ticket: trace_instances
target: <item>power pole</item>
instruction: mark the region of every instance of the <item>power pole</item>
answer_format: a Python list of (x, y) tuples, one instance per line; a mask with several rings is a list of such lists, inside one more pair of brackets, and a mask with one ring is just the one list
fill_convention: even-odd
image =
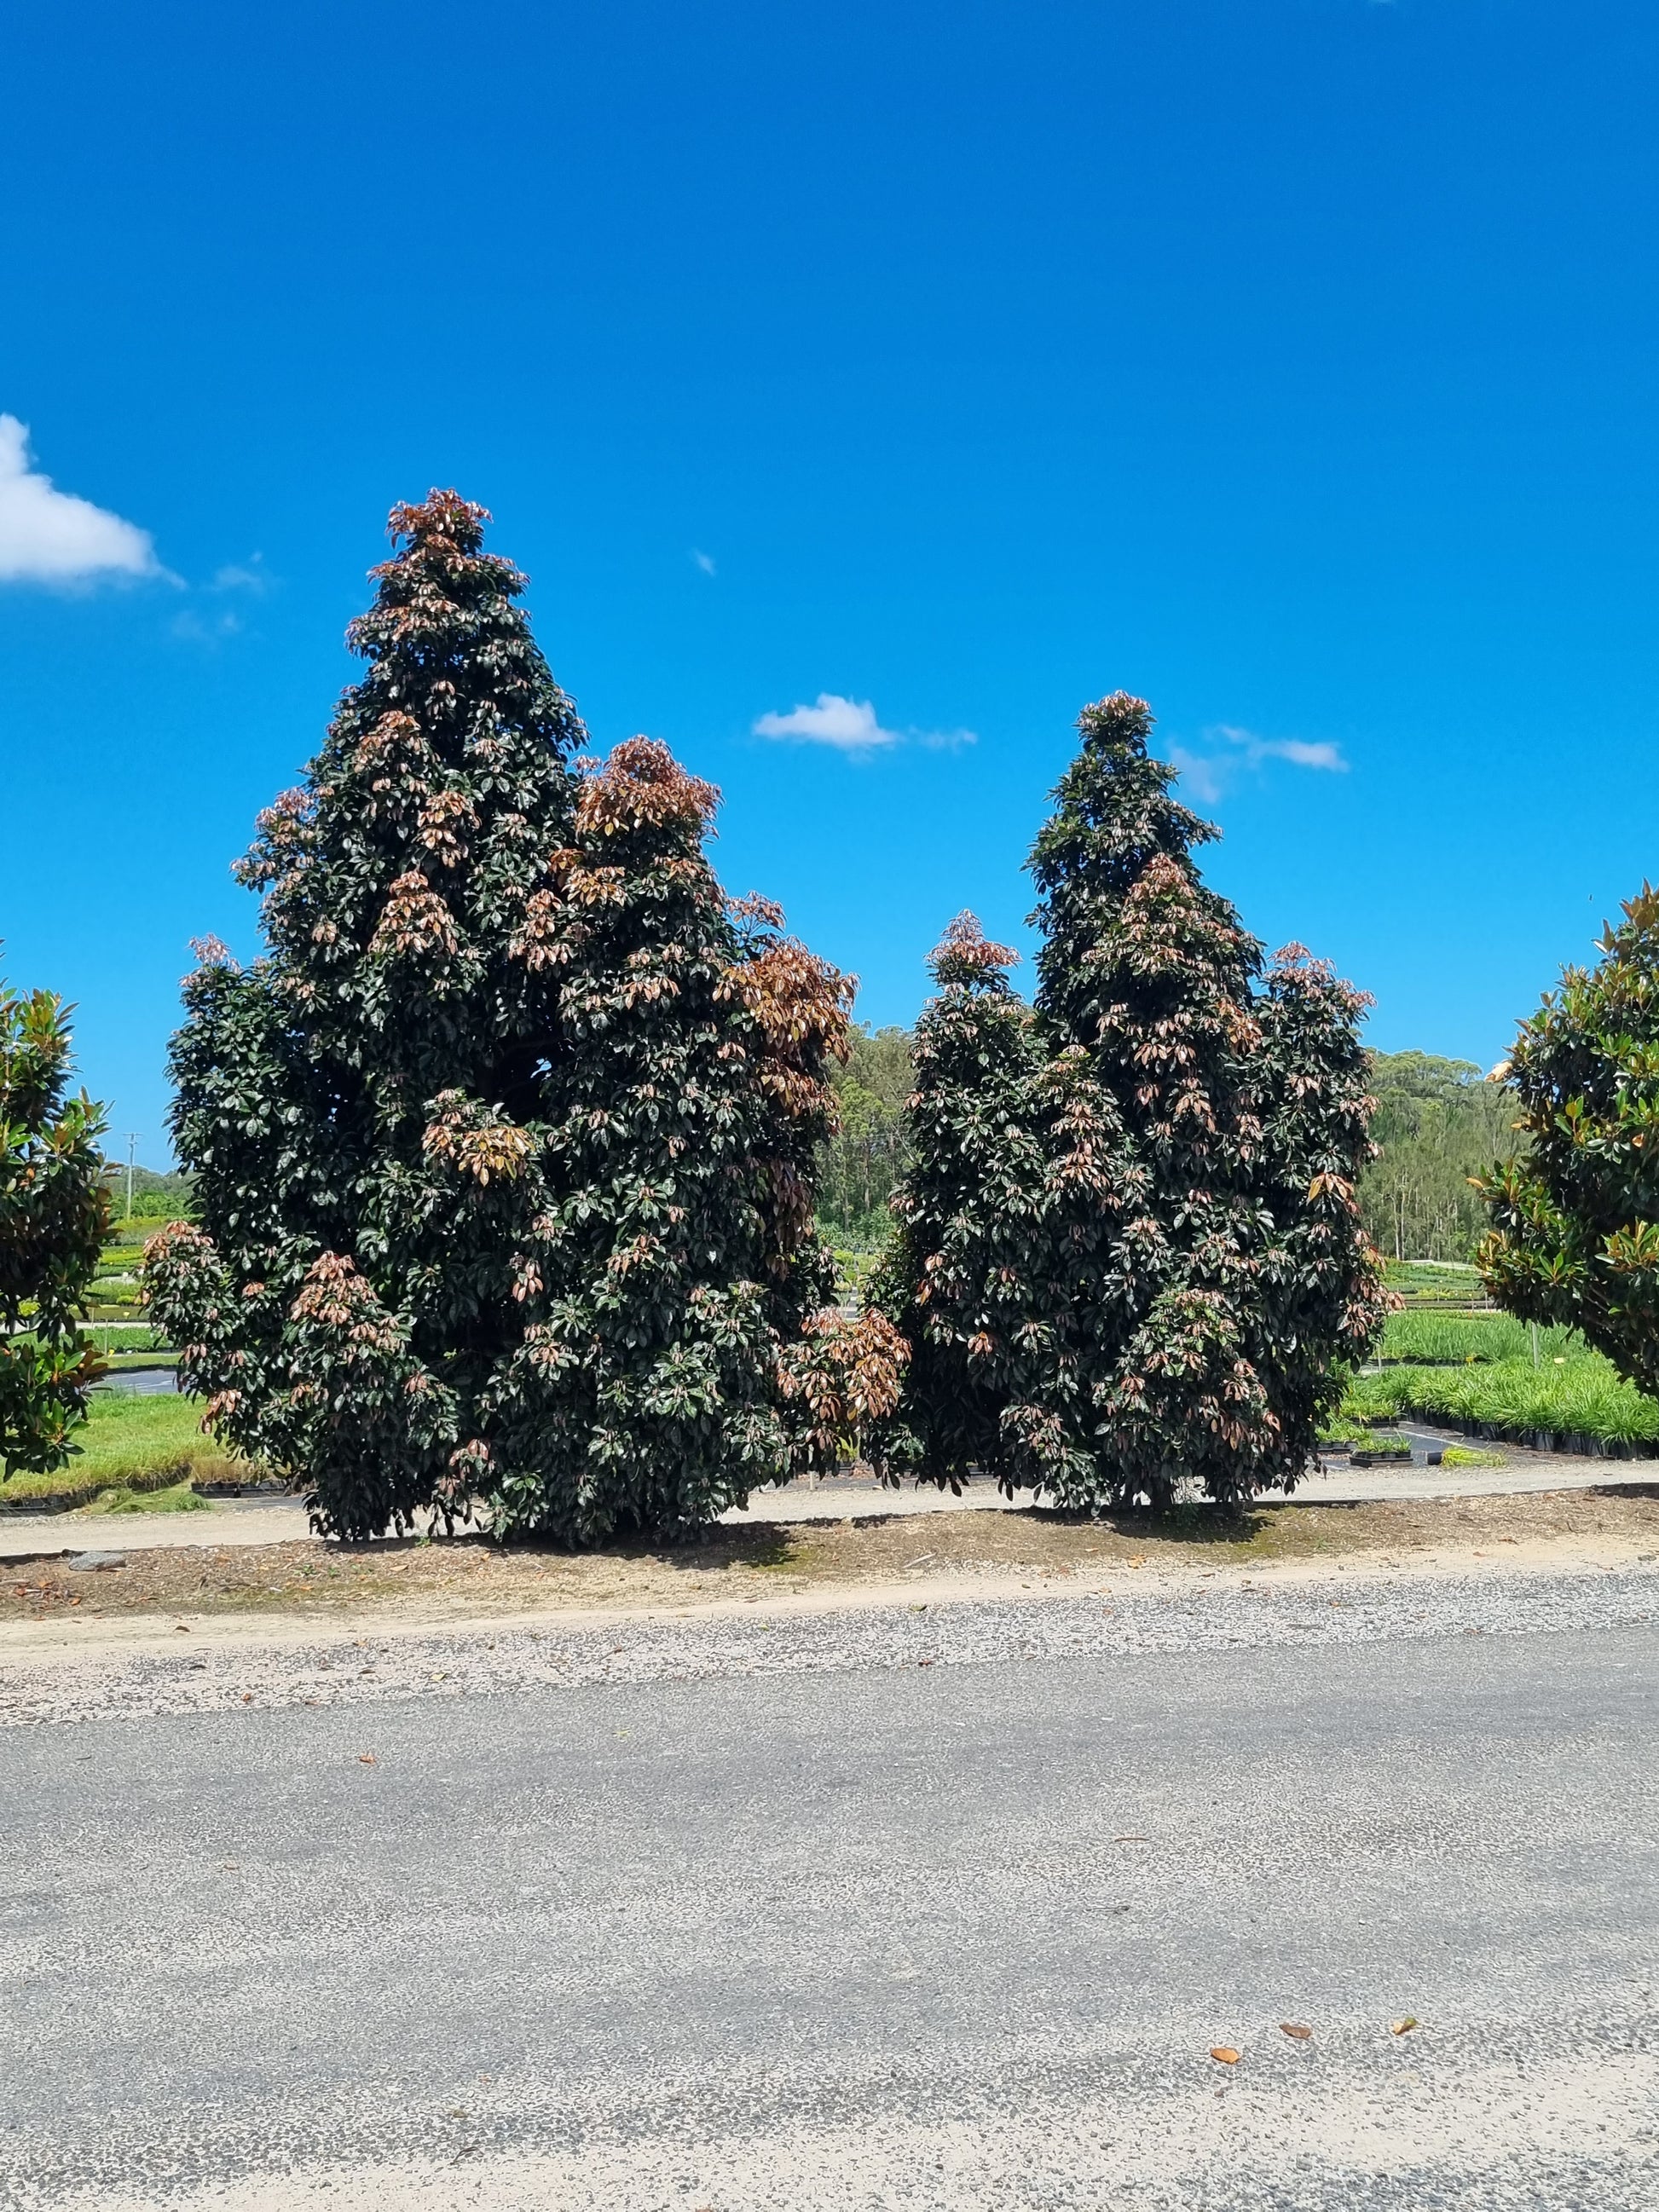
[(126, 1203), (125, 1218), (130, 1222), (132, 1217), (134, 1164), (136, 1152), (136, 1134), (129, 1133), (129, 1158), (126, 1171)]

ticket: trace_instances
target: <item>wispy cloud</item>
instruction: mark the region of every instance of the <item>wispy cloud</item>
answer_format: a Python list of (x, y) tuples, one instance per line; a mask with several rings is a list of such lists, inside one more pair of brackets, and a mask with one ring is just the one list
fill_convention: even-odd
[(1206, 728), (1202, 736), (1209, 750), (1201, 752), (1178, 744), (1170, 746), (1170, 757), (1189, 793), (1204, 804), (1218, 801), (1240, 770), (1257, 769), (1269, 760), (1282, 760), (1300, 768), (1320, 772), (1347, 773), (1349, 764), (1335, 744), (1291, 738), (1268, 738), (1238, 725), (1218, 724)]
[(690, 557), (694, 564), (702, 574), (712, 578), (717, 574), (716, 563), (713, 556), (700, 550), (692, 549)]
[(934, 750), (955, 750), (977, 742), (973, 730), (927, 731), (913, 727), (901, 732), (881, 725), (872, 702), (820, 692), (814, 705), (798, 705), (786, 714), (769, 712), (760, 716), (752, 726), (754, 734), (769, 738), (828, 745), (850, 754), (864, 754), (910, 742)]
[(100, 575), (162, 576), (166, 573), (157, 560), (150, 533), (84, 499), (58, 490), (49, 477), (31, 465), (27, 427), (10, 414), (0, 414), (0, 580), (70, 584), (84, 582)]
[(210, 587), (213, 592), (222, 593), (241, 592), (254, 597), (264, 597), (276, 588), (276, 580), (264, 567), (262, 554), (255, 552), (246, 562), (225, 564), (212, 577)]
[(245, 626), (241, 617), (232, 610), (224, 610), (214, 614), (204, 615), (190, 607), (186, 607), (173, 617), (168, 626), (171, 635), (180, 641), (198, 644), (217, 644), (242, 632)]

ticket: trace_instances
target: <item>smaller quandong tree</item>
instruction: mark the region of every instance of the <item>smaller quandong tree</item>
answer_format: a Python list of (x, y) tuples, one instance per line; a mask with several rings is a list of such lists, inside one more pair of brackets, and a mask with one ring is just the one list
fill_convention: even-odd
[(1089, 1279), (1097, 1247), (1121, 1230), (1137, 1176), (1122, 1152), (1118, 1117), (1078, 1052), (1047, 1057), (1032, 1011), (1007, 981), (1018, 954), (988, 939), (970, 913), (951, 922), (929, 964), (939, 990), (921, 1013), (915, 1036), (915, 1092), (910, 1102), (910, 1168), (894, 1200), (895, 1231), (872, 1279), (871, 1303), (910, 1347), (902, 1395), (890, 1419), (872, 1425), (868, 1450), (886, 1474), (957, 1486), (971, 1467), (994, 1476), (1009, 1490), (1087, 1482), (1092, 1468), (1075, 1404), (1093, 1316)]
[(1523, 1149), (1475, 1182), (1489, 1209), (1491, 1227), (1477, 1255), (1483, 1278), (1498, 1303), (1522, 1319), (1576, 1328), (1638, 1389), (1659, 1395), (1659, 891), (1646, 884), (1599, 940), (1602, 958), (1592, 969), (1572, 965), (1520, 1030), (1506, 1069)]
[(15, 1472), (50, 1472), (64, 1465), (74, 1451), (73, 1430), (87, 1413), (87, 1394), (101, 1365), (81, 1334), (80, 1323), (108, 1228), (110, 1200), (99, 1143), (106, 1125), (103, 1109), (83, 1091), (67, 1096), (72, 1046), (68, 1008), (49, 990), (19, 995), (0, 982), (0, 1477)]
[(1340, 1395), (1342, 1365), (1370, 1344), (1386, 1308), (1379, 1260), (1361, 1228), (1353, 1186), (1370, 1151), (1361, 997), (1295, 945), (1268, 965), (1228, 902), (1202, 884), (1190, 849), (1216, 833), (1169, 795), (1176, 772), (1148, 755), (1146, 705), (1120, 693), (1083, 711), (1080, 748), (1031, 855), (1042, 941), (1034, 1007), (1021, 1006), (1000, 976), (1007, 958), (963, 928), (936, 959), (941, 991), (919, 1032), (912, 1170), (894, 1206), (901, 1230), (877, 1296), (914, 1348), (904, 1400), (892, 1431), (891, 1463), (953, 1480), (974, 1464), (1073, 1506), (1170, 1502), (1184, 1478), (1221, 1502), (1297, 1480), (1312, 1461), (1319, 1423)]

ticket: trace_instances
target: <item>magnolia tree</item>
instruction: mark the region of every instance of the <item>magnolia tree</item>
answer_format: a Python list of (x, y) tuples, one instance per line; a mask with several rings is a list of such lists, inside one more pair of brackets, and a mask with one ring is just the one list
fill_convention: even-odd
[(1379, 1261), (1361, 1230), (1352, 1186), (1370, 1152), (1361, 998), (1297, 946), (1268, 964), (1227, 902), (1201, 884), (1191, 849), (1216, 833), (1169, 796), (1175, 771), (1148, 757), (1149, 710), (1117, 694), (1083, 712), (1080, 749), (1031, 855), (1042, 939), (1034, 1006), (1024, 1006), (1006, 981), (1012, 957), (963, 917), (934, 957), (940, 992), (921, 1021), (912, 1115), (915, 1163), (895, 1205), (899, 1230), (876, 1287), (876, 1304), (912, 1346), (903, 1403), (878, 1439), (888, 1468), (955, 1482), (972, 1464), (1071, 1506), (1170, 1503), (1184, 1476), (1222, 1502), (1297, 1480), (1313, 1458), (1317, 1427), (1340, 1395), (1342, 1364), (1364, 1353), (1385, 1310)]
[(1525, 1148), (1478, 1182), (1492, 1222), (1478, 1256), (1484, 1279), (1498, 1302), (1522, 1318), (1576, 1328), (1631, 1381), (1649, 1394), (1659, 1393), (1659, 891), (1646, 884), (1600, 940), (1603, 958), (1592, 970), (1572, 967), (1520, 1030), (1507, 1070)]
[(513, 566), (483, 549), (483, 510), (437, 492), (392, 514), (396, 556), (378, 571), (375, 605), (349, 633), (368, 672), (347, 693), (303, 784), (264, 814), (242, 878), (263, 890), (267, 954), (244, 970), (211, 944), (185, 987), (186, 1019), (173, 1046), (176, 1137), (199, 1216), (155, 1239), (145, 1264), (150, 1301), (222, 1437), (304, 1478), (319, 1527), (356, 1538), (407, 1523), (418, 1509), (488, 1510), (497, 1529), (593, 1543), (620, 1529), (671, 1533), (712, 1517), (811, 1451), (787, 1376), (831, 1276), (811, 1224), (810, 1160), (831, 1124), (827, 1066), (844, 1049), (850, 984), (782, 934), (775, 908), (726, 901), (702, 849), (718, 796), (647, 739), (621, 744), (602, 769), (576, 757), (586, 732), (532, 639)]
[(52, 1471), (63, 1466), (73, 1453), (72, 1430), (87, 1413), (87, 1393), (100, 1368), (78, 1328), (108, 1227), (109, 1197), (99, 1144), (105, 1125), (103, 1110), (84, 1093), (66, 1096), (71, 1050), (68, 1012), (55, 994), (43, 990), (20, 996), (0, 983), (0, 1474)]

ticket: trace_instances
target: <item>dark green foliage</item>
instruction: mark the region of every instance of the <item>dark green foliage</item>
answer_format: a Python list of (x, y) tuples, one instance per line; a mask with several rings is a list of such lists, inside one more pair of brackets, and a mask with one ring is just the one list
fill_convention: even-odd
[(545, 1147), (546, 1215), (538, 1226), (535, 1318), (487, 1401), (497, 1472), (489, 1492), (496, 1525), (593, 1540), (617, 1527), (671, 1530), (708, 1519), (790, 1469), (793, 1445), (778, 1375), (781, 1351), (831, 1291), (830, 1257), (811, 1231), (811, 1158), (830, 1127), (825, 1056), (846, 1026), (842, 979), (777, 933), (778, 913), (759, 900), (728, 906), (702, 850), (718, 794), (680, 769), (664, 747), (641, 738), (621, 745), (583, 790), (562, 896), (576, 917), (562, 987), (562, 1017), (569, 1051), (562, 1115)]
[(1042, 1485), (1060, 1504), (1168, 1504), (1182, 1476), (1223, 1501), (1300, 1477), (1340, 1392), (1339, 1366), (1369, 1344), (1384, 1310), (1379, 1267), (1358, 1221), (1353, 1184), (1368, 1152), (1366, 1061), (1357, 1029), (1363, 1000), (1296, 946), (1267, 967), (1229, 905), (1200, 882), (1189, 848), (1214, 833), (1168, 796), (1174, 773), (1146, 753), (1152, 718), (1142, 702), (1118, 695), (1084, 712), (1081, 748), (1031, 858), (1044, 939), (1034, 1010), (1007, 989), (1005, 955), (963, 918), (935, 958), (941, 991), (919, 1025), (912, 1170), (895, 1204), (901, 1231), (875, 1295), (914, 1347), (903, 1409), (881, 1443), (891, 1467), (951, 1482), (976, 1463), (1011, 1485)]
[(1502, 1305), (1520, 1318), (1575, 1328), (1631, 1382), (1650, 1395), (1659, 1395), (1659, 891), (1646, 884), (1599, 941), (1604, 957), (1592, 970), (1572, 966), (1521, 1028), (1509, 1064), (1508, 1085), (1516, 1101), (1524, 1149), (1480, 1181), (1492, 1226), (1477, 1256), (1488, 1288)]
[(71, 1048), (68, 1012), (56, 994), (42, 990), (23, 997), (0, 983), (0, 1479), (14, 1473), (48, 1473), (64, 1465), (75, 1449), (70, 1431), (86, 1416), (88, 1387), (100, 1370), (94, 1354), (82, 1342), (78, 1324), (101, 1253), (110, 1217), (98, 1145), (105, 1127), (104, 1111), (82, 1092), (66, 1097)]
[(1503, 1084), (1486, 1079), (1475, 1064), (1416, 1052), (1371, 1054), (1370, 1086), (1378, 1103), (1370, 1129), (1379, 1155), (1363, 1169), (1358, 1187), (1363, 1221), (1372, 1241), (1394, 1259), (1472, 1260), (1488, 1223), (1485, 1207), (1470, 1179), (1515, 1150), (1516, 1098)]
[(775, 916), (728, 908), (701, 849), (714, 795), (645, 739), (623, 745), (597, 775), (572, 767), (585, 733), (514, 605), (523, 579), (482, 547), (483, 510), (441, 493), (392, 515), (399, 550), (350, 639), (369, 671), (346, 695), (304, 787), (264, 814), (245, 878), (263, 888), (269, 954), (244, 973), (213, 946), (185, 988), (187, 1018), (173, 1047), (176, 1135), (200, 1222), (165, 1231), (146, 1262), (152, 1304), (223, 1438), (308, 1480), (318, 1524), (354, 1537), (484, 1501), (500, 1527), (595, 1542), (618, 1528), (672, 1530), (710, 1516), (788, 1464), (779, 1349), (824, 1293), (828, 1267), (810, 1232), (810, 1158), (828, 1129), (824, 1066), (846, 1028), (842, 980), (778, 934)]
[(852, 1031), (847, 1066), (831, 1074), (839, 1117), (839, 1132), (823, 1146), (817, 1164), (819, 1216), (826, 1234), (835, 1242), (866, 1248), (881, 1243), (890, 1224), (887, 1202), (908, 1164), (908, 1141), (905, 1108), (913, 1085), (912, 1040), (902, 1028), (889, 1027), (873, 1032), (866, 1025)]
[(1009, 988), (1006, 972), (1017, 956), (987, 940), (970, 915), (954, 921), (930, 963), (940, 988), (917, 1024), (910, 1168), (894, 1202), (897, 1231), (875, 1271), (871, 1298), (909, 1341), (911, 1354), (901, 1412), (872, 1432), (872, 1452), (890, 1471), (955, 1485), (974, 1466), (1012, 1487), (1086, 1483), (1092, 1462), (1080, 1438), (1077, 1401), (1094, 1319), (1090, 1294), (1100, 1247), (1121, 1231), (1141, 1177), (1125, 1155), (1116, 1111), (1076, 1049), (1048, 1058), (1032, 1011)]

